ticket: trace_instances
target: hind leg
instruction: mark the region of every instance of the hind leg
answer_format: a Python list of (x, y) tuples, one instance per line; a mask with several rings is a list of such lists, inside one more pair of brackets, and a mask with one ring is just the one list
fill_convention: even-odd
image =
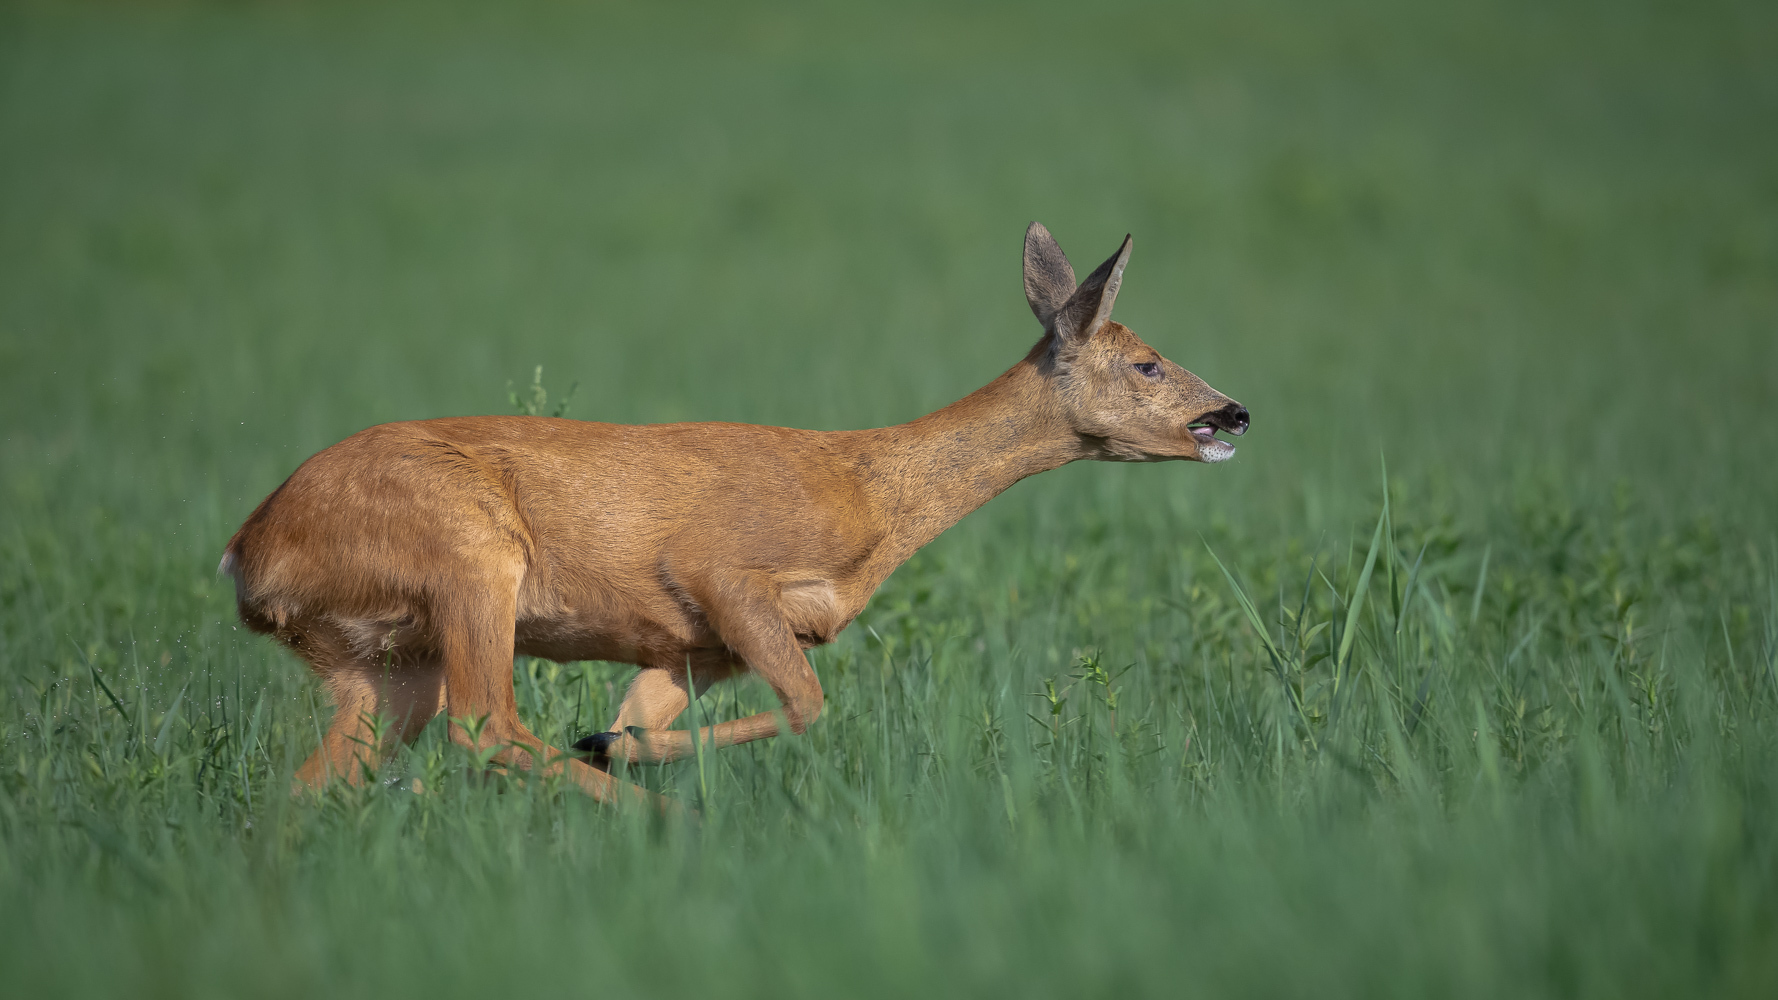
[(609, 729), (619, 732), (632, 725), (646, 729), (664, 729), (682, 713), (689, 703), (689, 696), (683, 678), (676, 678), (670, 670), (658, 668), (645, 668), (639, 671), (628, 687), (617, 717)]
[[(720, 748), (774, 736), (784, 731), (801, 734), (820, 713), (825, 702), (821, 686), (797, 638), (772, 597), (773, 585), (756, 574), (744, 574), (696, 586), (692, 591), (715, 625), (727, 648), (719, 651), (694, 651), (685, 668), (645, 669), (630, 688), (612, 730), (580, 741), (575, 747), (605, 757), (624, 757), (630, 762), (665, 763), (692, 755), (699, 744)], [(626, 727), (632, 717), (665, 726), (689, 701), (683, 686), (676, 695), (668, 687), (684, 685), (688, 670), (700, 689), (745, 667), (771, 685), (782, 706), (779, 711), (765, 712), (700, 728), (695, 735), (688, 730), (657, 730), (639, 733)]]
[(404, 662), (354, 653), (343, 637), (327, 629), (307, 632), (300, 643), (293, 643), (323, 678), (336, 709), (321, 745), (296, 773), (298, 787), (319, 788), (335, 777), (342, 777), (356, 785), (377, 768), (399, 742), (412, 742), (443, 705), (444, 670), (438, 662)]
[[(595, 766), (608, 767), (612, 759), (621, 758), (632, 764), (658, 764), (677, 760), (694, 753), (690, 733), (667, 729), (689, 706), (688, 674), (701, 694), (713, 685), (730, 679), (744, 670), (746, 665), (725, 650), (699, 650), (690, 655), (684, 665), (646, 667), (640, 670), (627, 689), (616, 719), (606, 732), (588, 736), (575, 744), (575, 749), (594, 754)], [(701, 738), (717, 747), (745, 741), (732, 739), (736, 724), (724, 723), (700, 728)]]

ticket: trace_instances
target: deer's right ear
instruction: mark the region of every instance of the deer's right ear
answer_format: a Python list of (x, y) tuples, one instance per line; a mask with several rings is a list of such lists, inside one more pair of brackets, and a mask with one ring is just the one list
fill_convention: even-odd
[(1121, 284), (1121, 279), (1130, 254), (1132, 239), (1128, 234), (1117, 252), (1091, 273), (1055, 315), (1053, 328), (1059, 341), (1083, 342), (1091, 337), (1108, 321)]
[(1029, 306), (1046, 330), (1050, 329), (1056, 313), (1069, 299), (1076, 287), (1074, 272), (1064, 253), (1048, 231), (1040, 222), (1032, 221), (1027, 230), (1024, 243), (1024, 286)]

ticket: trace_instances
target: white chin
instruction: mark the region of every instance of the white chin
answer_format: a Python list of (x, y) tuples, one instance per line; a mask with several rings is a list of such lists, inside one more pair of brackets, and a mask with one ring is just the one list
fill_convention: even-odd
[(1200, 437), (1198, 444), (1198, 459), (1205, 463), (1217, 463), (1225, 461), (1232, 457), (1236, 450), (1235, 446), (1219, 439), (1212, 438), (1206, 439)]

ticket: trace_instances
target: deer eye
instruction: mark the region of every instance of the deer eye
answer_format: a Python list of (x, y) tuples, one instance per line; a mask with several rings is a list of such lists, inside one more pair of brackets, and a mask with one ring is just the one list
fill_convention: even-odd
[(1159, 378), (1161, 375), (1161, 369), (1159, 364), (1154, 362), (1144, 362), (1140, 363), (1135, 363), (1133, 367), (1143, 375), (1150, 378)]

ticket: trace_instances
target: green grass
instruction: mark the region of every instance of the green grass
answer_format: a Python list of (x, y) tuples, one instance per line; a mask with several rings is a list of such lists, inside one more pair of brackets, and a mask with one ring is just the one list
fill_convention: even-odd
[[(1778, 987), (1778, 90), (1778, 21), (1771, 4), (1258, 5), (709, 10), (229, 5), (6, 6), (0, 16), (0, 985), (10, 995), (861, 995), (1770, 996)], [(827, 428), (891, 424), (952, 401), (1010, 366), (1038, 334), (1019, 293), (1018, 239), (1035, 217), (1086, 267), (1136, 233), (1118, 317), (1254, 413), (1254, 430), (1225, 467), (1076, 465), (1026, 482), (971, 516), (895, 574), (841, 641), (814, 654), (829, 708), (812, 732), (638, 775), (706, 814), (696, 829), (599, 809), (554, 787), (473, 781), (436, 727), (388, 773), (423, 777), (427, 795), (382, 786), (293, 802), (285, 792), (328, 712), (301, 664), (235, 625), (229, 588), (212, 574), (228, 533), (306, 455), (381, 420), (506, 410), (540, 363), (553, 399), (577, 382), (571, 416), (618, 421), (731, 419)], [(620, 665), (520, 662), (521, 709), (541, 734), (602, 728), (628, 675)], [(699, 710), (718, 718), (770, 706), (768, 690), (744, 684), (708, 694)]]

